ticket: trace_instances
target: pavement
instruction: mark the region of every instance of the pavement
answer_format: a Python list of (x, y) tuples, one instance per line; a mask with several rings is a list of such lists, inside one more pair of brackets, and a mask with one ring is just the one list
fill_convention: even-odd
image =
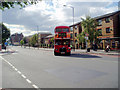
[[(90, 52), (86, 52), (88, 51), (85, 49), (76, 49), (74, 50), (76, 51), (72, 50), (73, 53), (81, 53), (94, 54), (108, 55), (118, 55), (119, 56), (120, 55), (120, 51), (112, 51), (106, 52), (103, 50), (99, 50), (95, 51), (91, 49)], [(0, 55), (2, 55), (8, 53), (14, 53), (16, 51), (14, 50), (13, 50), (9, 48), (6, 50), (2, 49), (2, 51), (0, 51)], [(36, 48), (32, 47), (28, 48), (30, 47), (21, 47), (22, 48), (35, 49), (44, 50), (49, 51), (53, 51), (55, 49), (51, 48), (38, 48), (34, 47)], [(21, 46), (17, 46), (19, 47)]]
[(14, 53), (16, 51), (11, 49), (5, 49), (7, 50), (2, 49), (0, 52), (0, 56), (6, 54), (10, 53)]
[(120, 52), (118, 51), (113, 51), (105, 52), (105, 50), (101, 50), (93, 51), (95, 50), (90, 50), (90, 52), (85, 52), (88, 50), (84, 49), (76, 49), (75, 52), (83, 53), (87, 53), (98, 54), (111, 55), (120, 55)]

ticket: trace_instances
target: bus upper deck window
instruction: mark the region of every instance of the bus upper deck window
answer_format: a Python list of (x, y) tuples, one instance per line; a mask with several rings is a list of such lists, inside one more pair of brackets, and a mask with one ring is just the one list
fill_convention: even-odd
[(67, 28), (63, 28), (63, 32), (69, 32), (69, 29)]
[(58, 28), (57, 30), (56, 28), (56, 32), (62, 32), (62, 29)]

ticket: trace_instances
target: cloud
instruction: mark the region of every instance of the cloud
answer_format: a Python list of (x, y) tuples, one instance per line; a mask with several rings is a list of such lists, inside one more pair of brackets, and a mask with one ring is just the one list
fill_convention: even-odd
[[(54, 33), (54, 30), (55, 26), (63, 25), (67, 25), (68, 26), (72, 24), (73, 23), (72, 8), (68, 7), (63, 7), (63, 5), (70, 5), (74, 7), (75, 11), (75, 17), (74, 19), (75, 23), (80, 22), (81, 18), (81, 17), (85, 17), (86, 15), (90, 15), (91, 17), (95, 17), (101, 15), (112, 12), (117, 10), (117, 4), (114, 4), (113, 6), (113, 2), (111, 0), (108, 2), (99, 2), (96, 0), (94, 1), (96, 2), (82, 2), (78, 0), (77, 1), (67, 0), (50, 0), (52, 1), (46, 0), (42, 0), (44, 1), (41, 1), (35, 5), (29, 5), (25, 8), (23, 9), (19, 9), (19, 8), (17, 5), (15, 8), (3, 11), (3, 17), (2, 17), (4, 24), (5, 22), (8, 26), (11, 25), (10, 29), (12, 33), (16, 32), (14, 31), (21, 32), (26, 35), (30, 35), (36, 32), (37, 28), (37, 26), (39, 27), (39, 31), (43, 32), (44, 31), (48, 31), (52, 33)], [(15, 26), (15, 25), (19, 25), (19, 27)], [(101, 0), (104, 1), (106, 0)], [(14, 26), (14, 29), (13, 27)]]

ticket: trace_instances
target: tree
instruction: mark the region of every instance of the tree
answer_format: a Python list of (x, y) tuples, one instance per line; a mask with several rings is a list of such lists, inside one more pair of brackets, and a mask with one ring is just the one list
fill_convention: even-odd
[(24, 42), (22, 39), (20, 42), (21, 46), (25, 43)]
[(97, 40), (97, 36), (98, 37), (100, 32), (97, 30), (96, 29), (96, 28), (98, 24), (95, 19), (91, 18), (90, 16), (86, 16), (86, 19), (81, 18), (82, 20), (82, 25), (84, 29), (85, 34), (86, 34), (90, 35), (88, 36), (88, 40), (90, 43), (91, 48), (93, 44), (93, 40), (94, 42)]
[(82, 32), (79, 34), (78, 35), (77, 37), (78, 41), (79, 44), (85, 42), (85, 32)]
[(0, 23), (1, 28), (0, 29), (1, 31), (2, 29), (2, 43), (3, 47), (5, 42), (6, 42), (6, 38), (7, 40), (10, 36), (10, 30), (2, 23)]
[(32, 36), (30, 40), (30, 45), (34, 47), (38, 42), (38, 34), (36, 34)]
[[(0, 8), (1, 10), (4, 10), (6, 7), (7, 9), (14, 8), (14, 5), (19, 5), (22, 8), (26, 7), (26, 5), (32, 5), (32, 4), (37, 4), (39, 1), (41, 1), (41, 0), (34, 0), (34, 2), (31, 1), (31, 2), (29, 1), (29, 2), (23, 2), (21, 1), (21, 2), (19, 2), (17, 0), (15, 2), (9, 2), (9, 0), (3, 0), (4, 2), (0, 2)], [(25, 1), (23, 0), (23, 1)]]
[(54, 45), (54, 37), (50, 39), (50, 44), (53, 45)]
[(26, 37), (23, 38), (24, 44), (28, 43), (27, 42)]

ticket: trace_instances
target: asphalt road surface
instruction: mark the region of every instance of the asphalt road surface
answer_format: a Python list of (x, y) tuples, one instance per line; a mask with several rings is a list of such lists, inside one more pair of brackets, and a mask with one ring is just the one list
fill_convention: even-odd
[(82, 54), (76, 53), (72, 53), (72, 55), (70, 56), (55, 56), (53, 55), (53, 51), (49, 50), (39, 49), (33, 49), (17, 47), (13, 46), (15, 47), (9, 47), (14, 50), (16, 51), (13, 53), (9, 53), (5, 54), (2, 56), (0, 56), (0, 63), (2, 60), (2, 88), (118, 88), (118, 57), (109, 56), (99, 55)]

